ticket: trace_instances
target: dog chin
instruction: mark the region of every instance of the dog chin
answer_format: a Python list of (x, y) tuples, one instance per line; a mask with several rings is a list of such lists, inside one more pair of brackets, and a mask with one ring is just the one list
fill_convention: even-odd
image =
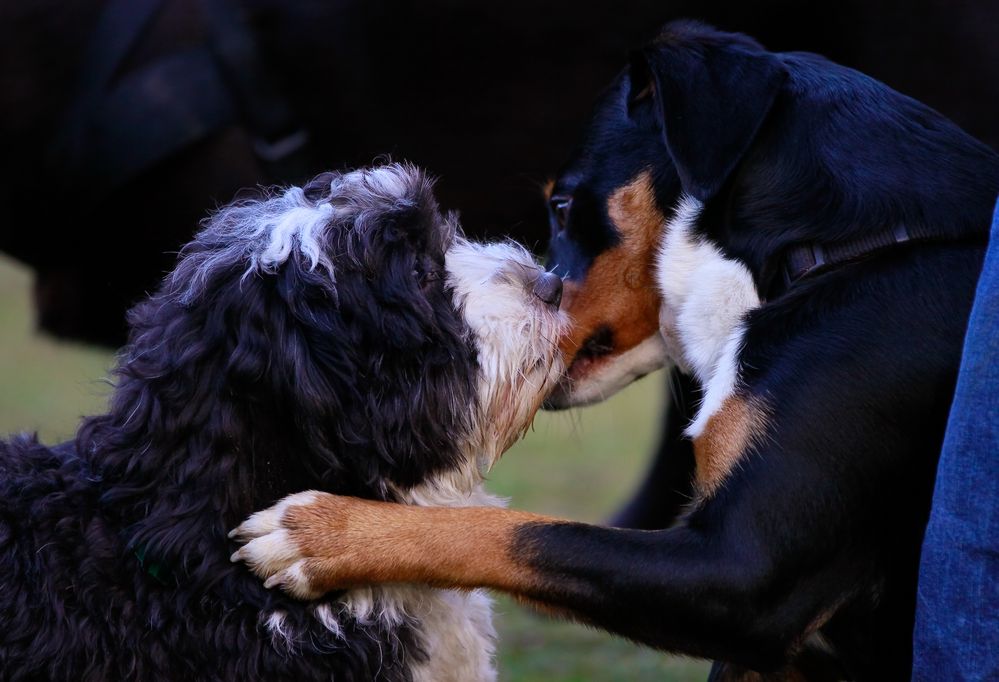
[(622, 353), (593, 358), (577, 358), (564, 376), (545, 400), (543, 407), (547, 410), (559, 410), (588, 405), (603, 401), (638, 379), (670, 364), (666, 343), (659, 333), (647, 338), (636, 346)]

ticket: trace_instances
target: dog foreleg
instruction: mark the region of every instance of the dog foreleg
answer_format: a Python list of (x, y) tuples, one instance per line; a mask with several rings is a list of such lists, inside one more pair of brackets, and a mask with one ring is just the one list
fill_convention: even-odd
[(693, 655), (737, 661), (753, 668), (778, 667), (827, 597), (816, 592), (792, 600), (774, 586), (771, 558), (760, 554), (759, 544), (681, 525), (665, 531), (638, 531), (598, 527), (498, 508), (436, 508), (416, 507), (310, 492), (251, 517), (232, 534), (248, 542), (232, 558), (245, 561), (272, 586), (279, 586), (297, 597), (311, 598), (336, 588), (382, 583), (413, 582), (448, 588), (490, 587), (654, 646)]

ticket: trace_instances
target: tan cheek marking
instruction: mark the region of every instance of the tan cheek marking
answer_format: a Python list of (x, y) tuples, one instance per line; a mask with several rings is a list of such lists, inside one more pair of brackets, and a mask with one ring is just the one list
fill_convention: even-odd
[(312, 586), (322, 591), (335, 587), (393, 582), (427, 583), (435, 586), (461, 588), (488, 587), (518, 593), (539, 585), (539, 579), (526, 563), (527, 557), (517, 558), (511, 554), (517, 529), (526, 524), (553, 523), (557, 520), (525, 512), (483, 507), (449, 508), (418, 507), (333, 496), (324, 496), (312, 504), (289, 508), (282, 520), (302, 555), (312, 558), (305, 572)]
[(617, 189), (607, 200), (608, 214), (621, 238), (620, 244), (595, 257), (583, 283), (567, 282), (563, 294), (563, 306), (573, 320), (573, 329), (561, 343), (567, 362), (571, 362), (581, 345), (601, 327), (609, 327), (613, 333), (614, 353), (619, 354), (634, 347), (658, 331), (659, 299), (653, 276), (656, 249), (665, 219), (656, 207), (650, 173), (646, 170), (628, 184)]
[(750, 446), (765, 435), (767, 412), (764, 405), (757, 399), (732, 396), (727, 399), (716, 413), (710, 417), (703, 432), (693, 442), (696, 465), (696, 485), (701, 495), (707, 497), (713, 494), (738, 463)]

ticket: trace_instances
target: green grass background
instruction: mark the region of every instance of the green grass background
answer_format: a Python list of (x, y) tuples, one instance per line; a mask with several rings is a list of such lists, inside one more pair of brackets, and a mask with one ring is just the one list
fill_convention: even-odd
[[(662, 377), (654, 375), (601, 405), (568, 412), (540, 413), (527, 437), (508, 452), (490, 475), (488, 488), (508, 498), (512, 507), (589, 522), (604, 520), (624, 499), (642, 475), (654, 439), (662, 398)], [(22, 430), (35, 431), (48, 443), (71, 437), (81, 416), (102, 411), (109, 391), (105, 377), (114, 360), (112, 352), (54, 340), (35, 331), (30, 301), (31, 273), (13, 261), (0, 257), (0, 435)], [(499, 661), (500, 679), (515, 682), (651, 681), (682, 682), (706, 679), (707, 666), (703, 663), (667, 656), (581, 625), (555, 621), (528, 610), (503, 597), (497, 598), (495, 621), (500, 632)]]

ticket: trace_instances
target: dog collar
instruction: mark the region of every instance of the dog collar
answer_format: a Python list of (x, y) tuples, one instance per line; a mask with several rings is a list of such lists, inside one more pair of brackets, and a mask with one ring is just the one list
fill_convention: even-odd
[(932, 233), (924, 228), (910, 227), (900, 223), (891, 230), (865, 235), (854, 239), (825, 243), (812, 243), (793, 246), (786, 253), (781, 264), (779, 275), (783, 286), (775, 293), (775, 297), (785, 292), (797, 281), (816, 272), (861, 259), (899, 244), (937, 240), (941, 240), (941, 235)]

